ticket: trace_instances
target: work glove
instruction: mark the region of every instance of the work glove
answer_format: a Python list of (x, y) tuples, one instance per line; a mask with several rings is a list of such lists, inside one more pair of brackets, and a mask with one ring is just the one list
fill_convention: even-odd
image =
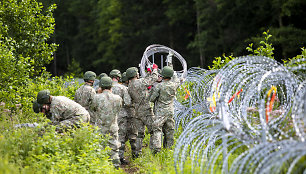
[(152, 87), (153, 86), (148, 86), (147, 88), (149, 91)]
[(147, 71), (151, 73), (152, 72), (151, 68), (147, 68)]
[(158, 69), (158, 65), (154, 64), (153, 63), (152, 69)]

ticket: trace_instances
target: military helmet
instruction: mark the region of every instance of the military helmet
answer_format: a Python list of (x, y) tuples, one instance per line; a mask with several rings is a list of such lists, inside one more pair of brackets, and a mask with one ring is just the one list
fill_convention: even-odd
[(101, 73), (98, 77), (98, 78), (100, 81), (102, 77), (107, 77), (109, 76), (105, 73)]
[(137, 75), (138, 71), (139, 70), (135, 67), (131, 67), (126, 70), (126, 75), (128, 79), (129, 79)]
[(86, 81), (91, 80), (95, 80), (96, 76), (96, 74), (95, 73), (91, 71), (88, 71), (84, 73), (84, 75), (83, 79)]
[(33, 107), (32, 107), (34, 112), (37, 113), (41, 112), (42, 106), (42, 105), (37, 102), (37, 101), (36, 99), (33, 103)]
[(43, 90), (39, 92), (38, 91), (37, 98), (37, 102), (40, 104), (48, 104), (49, 102), (50, 95), (50, 91), (48, 90)]
[(122, 75), (122, 79), (121, 77), (122, 82), (124, 82), (128, 81), (128, 79), (126, 75), (126, 73), (125, 71)]
[(173, 68), (169, 66), (166, 66), (162, 69), (162, 73), (161, 73), (164, 78), (171, 78), (172, 77), (174, 72)]
[(113, 83), (112, 79), (109, 77), (102, 77), (99, 83), (99, 86), (102, 87), (112, 87), (112, 83)]
[(115, 69), (111, 71), (109, 75), (111, 78), (117, 77), (121, 78), (121, 72), (119, 70)]

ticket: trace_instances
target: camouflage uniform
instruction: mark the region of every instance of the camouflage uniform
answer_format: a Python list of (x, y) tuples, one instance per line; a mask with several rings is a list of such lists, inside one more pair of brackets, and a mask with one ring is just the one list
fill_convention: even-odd
[(119, 141), (121, 144), (121, 146), (119, 150), (119, 155), (120, 159), (123, 159), (124, 155), (125, 147), (125, 143), (128, 139), (130, 141), (132, 152), (136, 152), (136, 147), (137, 129), (133, 128), (133, 121), (130, 119), (133, 119), (131, 112), (132, 112), (130, 107), (131, 105), (131, 98), (129, 94), (126, 86), (122, 85), (115, 81), (113, 81), (112, 92), (113, 93), (120, 96), (123, 100), (123, 106), (120, 111), (118, 115), (118, 123), (119, 129), (118, 133), (119, 137)]
[(118, 130), (119, 130), (117, 122), (117, 117), (120, 110), (122, 106), (122, 100), (120, 96), (114, 94), (109, 91), (104, 90), (102, 93), (98, 94), (95, 95), (91, 106), (91, 110), (93, 111), (93, 114), (96, 119), (96, 124), (101, 130), (102, 134), (109, 134), (110, 138), (108, 143), (110, 147), (112, 150), (110, 156), (111, 154), (111, 159), (112, 159), (115, 166), (115, 167), (119, 167), (120, 163), (118, 151), (119, 153), (119, 150), (120, 144), (118, 140)]
[(135, 115), (134, 124), (138, 130), (138, 134), (136, 144), (137, 148), (136, 151), (137, 155), (141, 153), (142, 149), (142, 141), (145, 135), (145, 126), (147, 126), (149, 133), (152, 134), (152, 130), (151, 126), (153, 122), (153, 115), (154, 117), (153, 111), (150, 105), (148, 87), (152, 85), (157, 79), (158, 77), (157, 70), (153, 68), (153, 71), (151, 75), (144, 77), (146, 78), (136, 79), (132, 80), (129, 82), (128, 91), (132, 99), (132, 103), (134, 108)]
[(52, 98), (50, 106), (51, 119), (52, 123), (56, 125), (60, 125), (62, 127), (71, 127), (74, 125), (78, 126), (81, 123), (89, 122), (90, 120), (90, 116), (87, 110), (79, 104), (68, 98), (63, 96), (52, 96)]
[(153, 89), (150, 99), (151, 102), (155, 102), (154, 111), (155, 116), (152, 128), (153, 128), (153, 135), (151, 136), (152, 148), (155, 152), (159, 152), (161, 148), (162, 140), (161, 142), (162, 134), (163, 131), (164, 135), (164, 141), (163, 147), (168, 148), (172, 146), (174, 142), (174, 121), (173, 117), (174, 113), (174, 100), (176, 93), (176, 91), (180, 84), (179, 80), (175, 76), (172, 80), (164, 81), (156, 85)]
[(89, 107), (92, 101), (95, 94), (96, 94), (95, 89), (91, 86), (85, 83), (85, 84), (80, 87), (75, 93), (75, 97), (74, 100), (85, 108), (90, 113), (91, 117), (91, 123), (92, 125), (95, 121), (95, 118), (93, 118), (90, 109), (89, 111)]

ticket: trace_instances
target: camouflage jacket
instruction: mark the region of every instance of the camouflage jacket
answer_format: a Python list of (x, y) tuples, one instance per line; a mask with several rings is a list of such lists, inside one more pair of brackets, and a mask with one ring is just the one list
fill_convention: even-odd
[(150, 107), (149, 94), (149, 92), (147, 88), (153, 84), (158, 78), (158, 74), (156, 69), (155, 68), (152, 72), (152, 74), (143, 78), (131, 80), (128, 87), (128, 91), (132, 99), (132, 103), (136, 110), (137, 110), (141, 107), (145, 109), (146, 108)]
[(59, 122), (70, 119), (74, 119), (74, 118), (81, 121), (82, 122), (89, 122), (90, 118), (88, 111), (83, 107), (79, 104), (72, 100), (64, 96), (52, 96), (52, 100), (50, 106), (50, 113), (52, 114), (51, 119), (52, 122)]
[(128, 88), (127, 87), (123, 85), (118, 83), (118, 82), (113, 81), (113, 85), (111, 89), (113, 94), (119, 95), (123, 100), (123, 106), (126, 106), (127, 107), (131, 105), (131, 98), (128, 92)]
[(105, 90), (101, 93), (95, 95), (92, 104), (90, 108), (92, 110), (94, 119), (94, 125), (98, 126), (101, 128), (103, 127), (114, 131), (118, 131), (117, 116), (122, 106), (122, 101), (121, 97), (115, 94), (114, 94), (110, 91)]
[(175, 76), (172, 80), (166, 81), (165, 80), (158, 84), (152, 88), (152, 92), (150, 97), (150, 101), (153, 102), (155, 102), (154, 110), (158, 112), (162, 110), (164, 111), (173, 113), (174, 111), (174, 107), (173, 105), (176, 93), (177, 88), (180, 86), (180, 82)]
[(90, 105), (92, 101), (94, 96), (96, 93), (94, 88), (87, 84), (82, 85), (77, 91), (76, 91), (74, 100), (78, 103), (84, 107), (88, 110)]

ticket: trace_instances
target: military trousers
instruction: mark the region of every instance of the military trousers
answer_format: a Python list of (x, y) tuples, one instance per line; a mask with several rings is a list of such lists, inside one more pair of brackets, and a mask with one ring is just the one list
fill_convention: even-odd
[[(153, 122), (153, 118), (154, 116), (152, 108), (149, 106), (147, 107), (141, 107), (137, 109), (136, 110), (135, 114), (134, 125), (136, 125), (137, 130), (138, 134), (136, 142), (136, 150), (137, 154), (140, 154), (142, 151), (142, 143), (145, 136), (145, 127), (147, 127), (148, 131), (152, 136), (153, 132), (152, 127)], [(150, 140), (150, 147), (151, 145), (151, 138)]]
[(172, 114), (163, 115), (156, 113), (154, 120), (152, 127), (153, 131), (153, 135), (151, 137), (151, 144), (152, 146), (150, 147), (153, 151), (158, 152), (161, 150), (162, 144), (162, 134), (164, 135), (163, 146), (165, 148), (170, 148), (174, 143), (174, 129), (175, 123)]
[(59, 122), (55, 121), (52, 123), (55, 125), (61, 126), (60, 127), (65, 129), (66, 128), (80, 127), (80, 124), (89, 122), (90, 118), (89, 114), (84, 114), (82, 115), (75, 116), (73, 117)]
[(118, 129), (111, 129), (112, 125), (111, 127), (107, 127), (103, 126), (101, 129), (102, 134), (105, 135), (109, 135), (110, 137), (108, 141), (108, 145), (111, 149), (110, 155), (110, 159), (111, 159), (115, 167), (119, 167), (120, 165), (119, 152), (120, 142), (118, 140)]
[(118, 123), (119, 129), (118, 133), (119, 137), (119, 141), (121, 144), (120, 148), (119, 149), (119, 155), (120, 159), (124, 159), (125, 143), (129, 140), (131, 147), (132, 153), (136, 153), (136, 148), (137, 150), (136, 143), (137, 136), (138, 134), (137, 129), (135, 125), (136, 121), (134, 120), (135, 118), (130, 116), (127, 116), (123, 117), (118, 117)]

